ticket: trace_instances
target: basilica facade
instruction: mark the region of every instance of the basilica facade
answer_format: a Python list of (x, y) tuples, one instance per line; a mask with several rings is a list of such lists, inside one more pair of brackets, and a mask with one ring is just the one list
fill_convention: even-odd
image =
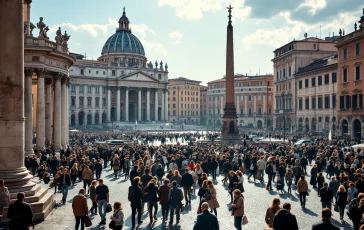
[(126, 15), (125, 8), (119, 22), (119, 26), (114, 34), (109, 37), (102, 49), (101, 56), (96, 60), (87, 60), (83, 55), (77, 54), (72, 54), (77, 61), (70, 69), (69, 73), (71, 78), (69, 92), (69, 118), (71, 126), (76, 126), (99, 125), (111, 122), (133, 122), (168, 121), (168, 94), (167, 90), (168, 80), (168, 64), (161, 61), (153, 63), (147, 61), (143, 46), (139, 40), (132, 32), (129, 26), (130, 22)]

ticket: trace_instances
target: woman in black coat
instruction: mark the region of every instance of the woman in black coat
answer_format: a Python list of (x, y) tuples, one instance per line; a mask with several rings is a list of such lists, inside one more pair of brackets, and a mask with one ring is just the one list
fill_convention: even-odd
[(230, 178), (228, 188), (228, 190), (230, 194), (231, 198), (231, 203), (233, 200), (233, 192), (237, 185), (239, 181), (238, 177), (237, 176), (234, 171), (230, 171), (229, 174)]
[[(155, 179), (152, 179), (148, 184), (145, 191), (145, 200), (148, 204), (148, 208), (149, 212), (150, 222), (153, 223), (153, 216), (155, 220), (157, 220), (156, 213), (157, 215), (158, 209), (158, 203), (157, 203), (159, 199), (158, 196), (158, 187), (156, 186), (156, 182), (157, 183)], [(154, 206), (154, 215), (152, 214), (153, 208)]]
[(340, 185), (336, 197), (337, 199), (336, 204), (337, 204), (339, 208), (340, 220), (343, 221), (344, 213), (347, 202), (347, 193), (345, 187), (342, 185)]

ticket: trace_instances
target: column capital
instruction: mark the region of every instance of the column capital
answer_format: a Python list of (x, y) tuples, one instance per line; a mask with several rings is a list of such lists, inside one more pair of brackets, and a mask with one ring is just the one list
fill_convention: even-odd
[(35, 69), (30, 67), (25, 67), (24, 69), (25, 77), (32, 77), (34, 74)]
[(57, 72), (54, 77), (56, 81), (57, 80), (62, 80), (64, 76), (64, 74), (59, 72)]
[(45, 76), (46, 75), (50, 72), (44, 68), (39, 68), (41, 69), (37, 69), (36, 73), (37, 71), (37, 78), (44, 78)]

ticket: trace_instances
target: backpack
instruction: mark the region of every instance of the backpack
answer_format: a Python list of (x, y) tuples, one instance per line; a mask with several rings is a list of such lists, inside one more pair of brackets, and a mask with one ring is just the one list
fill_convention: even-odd
[(357, 199), (353, 199), (349, 204), (347, 214), (350, 219), (351, 219), (355, 216), (354, 215), (358, 213), (359, 199), (355, 198)]
[(128, 200), (131, 202), (134, 200), (135, 190), (133, 186), (131, 186), (129, 187), (128, 196)]

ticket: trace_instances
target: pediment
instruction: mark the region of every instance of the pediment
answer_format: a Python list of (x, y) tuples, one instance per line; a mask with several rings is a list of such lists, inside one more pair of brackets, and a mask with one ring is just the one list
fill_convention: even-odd
[(354, 94), (359, 94), (363, 91), (357, 88), (355, 88), (353, 91)]
[(152, 82), (158, 82), (160, 81), (156, 79), (141, 71), (136, 71), (138, 72), (134, 72), (120, 78), (121, 80), (130, 81), (135, 81)]

